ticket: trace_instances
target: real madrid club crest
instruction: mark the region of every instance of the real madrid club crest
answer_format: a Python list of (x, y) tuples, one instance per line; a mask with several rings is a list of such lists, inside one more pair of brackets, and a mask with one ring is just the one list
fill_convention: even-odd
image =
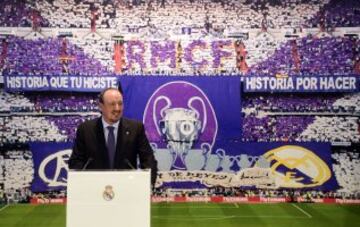
[(111, 185), (107, 185), (106, 187), (105, 185), (105, 191), (104, 189), (103, 196), (104, 200), (109, 201), (110, 201), (114, 198), (115, 194), (113, 190), (113, 187)]
[(313, 187), (318, 186), (323, 184), (331, 178), (331, 172), (329, 168), (325, 162), (315, 154), (311, 151), (305, 148), (300, 146), (290, 145), (285, 145), (287, 146), (282, 146), (275, 149), (271, 150), (264, 154), (264, 156), (271, 164), (271, 169), (277, 183), (280, 187), (297, 188), (302, 188)]

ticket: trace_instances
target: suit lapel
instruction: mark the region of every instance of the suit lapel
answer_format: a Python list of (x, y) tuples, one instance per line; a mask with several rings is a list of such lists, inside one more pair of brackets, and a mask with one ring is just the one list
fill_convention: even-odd
[(102, 122), (101, 117), (100, 117), (97, 122), (96, 136), (97, 136), (99, 143), (97, 146), (98, 146), (98, 151), (102, 161), (108, 168), (109, 166), (108, 152), (107, 150), (106, 143), (105, 139), (103, 126)]
[(127, 135), (128, 133), (129, 135), (129, 127), (127, 122), (125, 118), (122, 118), (119, 125), (118, 133), (117, 137), (116, 154), (116, 159), (118, 164), (120, 165), (124, 165), (123, 160), (127, 159), (129, 157), (126, 157), (126, 145), (127, 139), (126, 141)]
[(116, 155), (118, 156), (121, 149), (122, 140), (123, 136), (122, 137), (123, 127), (123, 119), (121, 119), (118, 127), (117, 137), (116, 148)]

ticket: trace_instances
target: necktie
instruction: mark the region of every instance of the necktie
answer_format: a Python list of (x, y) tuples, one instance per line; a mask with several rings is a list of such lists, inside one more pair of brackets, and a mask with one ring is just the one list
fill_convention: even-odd
[(115, 143), (114, 128), (113, 126), (109, 126), (107, 127), (108, 131), (108, 136), (107, 145), (109, 158), (110, 168), (112, 169), (114, 168), (114, 164), (115, 152), (116, 148)]

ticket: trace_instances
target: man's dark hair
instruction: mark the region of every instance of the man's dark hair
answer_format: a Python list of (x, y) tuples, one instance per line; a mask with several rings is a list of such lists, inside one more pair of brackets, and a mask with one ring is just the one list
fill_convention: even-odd
[(101, 92), (98, 97), (99, 104), (100, 103), (104, 103), (104, 102), (103, 98), (105, 93), (110, 90), (114, 90), (119, 91), (122, 95), (122, 90), (118, 88), (112, 87), (108, 87), (110, 88), (107, 88), (102, 91)]

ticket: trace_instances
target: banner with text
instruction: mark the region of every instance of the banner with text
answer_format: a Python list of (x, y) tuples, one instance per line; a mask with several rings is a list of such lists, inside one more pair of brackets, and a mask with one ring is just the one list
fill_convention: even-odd
[[(339, 187), (332, 168), (331, 147), (329, 143), (317, 143), (313, 142), (303, 143), (265, 143), (223, 142), (216, 142), (212, 151), (191, 149), (181, 155), (182, 166), (174, 159), (177, 152), (153, 146), (159, 169), (156, 187), (181, 188), (202, 188), (218, 186), (228, 187), (267, 188), (275, 189), (280, 188), (334, 190)], [(33, 192), (55, 191), (65, 189), (67, 184), (68, 160), (71, 155), (71, 143), (39, 142), (34, 142), (29, 144), (33, 155), (34, 165), (34, 178), (31, 188)]]
[[(242, 79), (244, 86), (243, 92), (360, 92), (360, 76), (318, 76), (306, 77), (302, 76), (286, 77), (256, 77), (247, 77)], [(108, 87), (117, 87), (119, 78), (128, 77), (123, 75), (122, 77), (112, 76), (101, 77), (99, 76), (77, 76), (73, 75), (63, 76), (32, 76), (28, 75), (24, 76), (14, 75), (5, 75), (4, 80), (5, 90), (9, 92), (24, 91), (62, 91), (93, 92), (99, 92)], [(157, 76), (147, 77), (153, 79)]]
[[(274, 189), (281, 188), (334, 190), (339, 187), (332, 168), (331, 151), (330, 143), (271, 143), (217, 142), (212, 153), (208, 154), (199, 154), (195, 155), (191, 153), (185, 155), (185, 164), (188, 170), (182, 171), (171, 169), (162, 169), (161, 163), (156, 186), (162, 186), (170, 188), (196, 188), (220, 186), (227, 187), (264, 188)], [(163, 150), (156, 152), (165, 152)]]
[(244, 92), (356, 92), (360, 91), (360, 81), (359, 76), (298, 76), (294, 77), (247, 77), (243, 79), (244, 83), (243, 88)]
[(117, 87), (118, 83), (117, 77), (113, 76), (106, 77), (94, 76), (28, 76), (15, 76), (5, 75), (5, 90), (10, 92), (14, 91), (67, 91), (90, 92), (99, 92), (104, 89), (108, 87)]

